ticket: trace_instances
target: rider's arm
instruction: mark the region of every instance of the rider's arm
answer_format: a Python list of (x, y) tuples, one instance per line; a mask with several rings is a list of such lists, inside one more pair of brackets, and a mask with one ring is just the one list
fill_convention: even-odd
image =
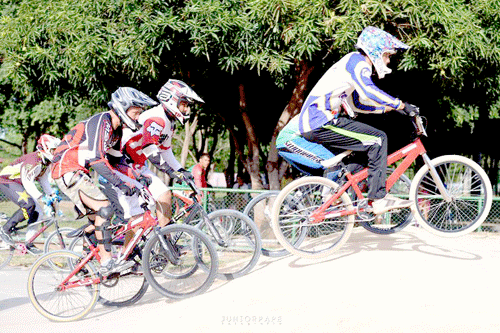
[(38, 180), (43, 191), (46, 195), (51, 195), (55, 194), (54, 190), (53, 189), (50, 185), (50, 170), (48, 167), (39, 178)]
[(150, 162), (154, 164), (161, 172), (163, 172), (167, 173), (170, 177), (174, 177), (174, 172), (178, 170), (171, 167), (168, 162), (160, 151), (156, 145), (152, 144), (149, 145), (143, 148), (143, 152)]
[(123, 181), (114, 174), (113, 169), (106, 157), (108, 142), (113, 135), (113, 132), (111, 124), (111, 116), (107, 117), (101, 117), (100, 121), (97, 124), (95, 131), (88, 133), (89, 137), (89, 142), (93, 142), (97, 143), (92, 148), (92, 154), (94, 156), (90, 159), (89, 166), (96, 172), (107, 180), (108, 182), (117, 187), (125, 185)]
[(167, 173), (171, 178), (174, 172), (180, 169), (181, 165), (178, 163), (170, 149), (160, 149), (160, 135), (164, 132), (166, 132), (167, 136), (166, 142), (170, 140), (174, 132), (169, 132), (170, 124), (167, 124), (164, 119), (157, 117), (152, 117), (145, 120), (143, 127), (143, 145), (142, 152), (148, 159), (152, 163), (161, 171)]
[(371, 78), (372, 70), (371, 65), (369, 65), (361, 54), (354, 54), (348, 63), (346, 69), (350, 73), (352, 81), (355, 87), (355, 91), (359, 96), (358, 101), (361, 100), (366, 104), (363, 104), (366, 108), (379, 113), (388, 111), (394, 109), (401, 109), (404, 107), (404, 103), (400, 100), (386, 93), (377, 87), (376, 87)]
[(23, 165), (20, 170), (21, 180), (23, 186), (28, 194), (37, 201), (43, 194), (37, 189), (35, 182), (35, 178), (40, 174), (41, 170), (41, 165), (35, 165), (29, 164), (27, 165)]

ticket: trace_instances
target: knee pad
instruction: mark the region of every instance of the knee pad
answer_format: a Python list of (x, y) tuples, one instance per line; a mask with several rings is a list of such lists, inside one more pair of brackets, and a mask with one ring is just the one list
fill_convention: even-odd
[(97, 211), (97, 215), (106, 220), (106, 221), (110, 221), (114, 214), (114, 211), (110, 204), (109, 206), (102, 207)]
[(110, 229), (111, 225), (111, 221), (107, 220), (100, 226), (96, 226), (95, 229), (97, 231), (101, 231), (103, 239), (102, 240), (96, 239), (97, 243), (105, 245), (104, 246), (106, 251), (110, 252), (111, 250), (111, 237), (112, 233)]

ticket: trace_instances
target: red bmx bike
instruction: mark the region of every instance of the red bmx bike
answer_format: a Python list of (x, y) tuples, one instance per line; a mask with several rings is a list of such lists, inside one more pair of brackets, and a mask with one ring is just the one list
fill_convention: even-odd
[[(420, 115), (411, 117), (417, 137), (413, 142), (388, 156), (388, 165), (396, 169), (387, 177), (386, 186), (388, 191), (420, 155), (425, 163), (415, 175), (409, 193), (409, 199), (415, 201), (412, 209), (417, 222), (428, 231), (441, 236), (450, 237), (464, 235), (473, 231), (481, 225), (489, 213), (492, 203), (492, 186), (485, 172), (477, 163), (463, 156), (447, 155), (430, 160), (419, 136), (427, 135)], [(377, 220), (377, 216), (372, 213), (372, 209), (358, 185), (369, 176), (367, 168), (353, 175), (343, 168), (345, 182), (340, 184), (323, 177), (303, 177), (288, 184), (278, 195), (273, 206), (271, 217), (271, 224), (276, 237), (282, 246), (291, 253), (304, 258), (321, 258), (331, 254), (344, 244), (351, 234), (355, 222), (360, 220), (366, 223)], [(350, 152), (346, 151), (325, 162), (328, 167), (339, 164)], [(391, 225), (392, 221), (385, 221)]]

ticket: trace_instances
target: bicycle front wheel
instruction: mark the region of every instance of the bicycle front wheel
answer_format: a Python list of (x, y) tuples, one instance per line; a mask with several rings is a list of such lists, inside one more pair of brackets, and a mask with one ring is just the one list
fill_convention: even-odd
[(307, 176), (293, 181), (284, 188), (276, 198), (271, 215), (271, 225), (278, 240), (284, 248), (291, 253), (303, 258), (316, 259), (326, 257), (332, 254), (346, 242), (352, 231), (355, 220), (354, 215), (336, 216), (335, 212), (354, 210), (352, 202), (347, 193), (342, 194), (339, 199), (330, 206), (326, 211), (331, 217), (326, 216), (320, 223), (312, 223), (309, 219), (310, 215), (333, 195), (340, 186), (327, 178)]
[[(194, 226), (173, 224), (160, 229), (159, 234), (154, 233), (146, 243), (142, 255), (142, 263), (144, 275), (151, 286), (158, 292), (164, 296), (176, 299), (182, 299), (203, 293), (211, 286), (216, 277), (218, 266), (218, 260), (217, 253), (209, 238)], [(165, 241), (170, 242), (175, 250), (173, 254), (169, 248), (165, 249), (159, 237), (163, 237)], [(198, 269), (201, 265), (205, 269)], [(172, 256), (175, 260), (171, 260)]]
[(281, 257), (287, 255), (288, 251), (279, 243), (275, 236), (270, 224), (272, 207), (276, 198), (280, 191), (268, 191), (260, 194), (251, 200), (244, 209), (243, 213), (252, 219), (259, 229), (262, 241), (262, 254), (269, 257)]
[(462, 156), (452, 155), (447, 155), (436, 158), (431, 161), (450, 198), (449, 202), (445, 200), (428, 166), (424, 165), (415, 176), (410, 191), (410, 198), (416, 202), (416, 218), (420, 225), (432, 233), (443, 237), (455, 237), (467, 234), (478, 228), (485, 220), (491, 208), (492, 202), (492, 187), (488, 177), (482, 168), (475, 162)]
[[(33, 265), (30, 270), (28, 278), (28, 294), (31, 302), (37, 311), (47, 318), (54, 321), (71, 321), (81, 319), (92, 310), (97, 302), (99, 295), (99, 279), (96, 268), (89, 262), (84, 265), (80, 270), (74, 272), (75, 267), (82, 257), (76, 253), (65, 250), (61, 250), (48, 253), (39, 258)], [(68, 281), (64, 282), (73, 271), (75, 274)], [(53, 265), (57, 265), (60, 269), (53, 269)]]
[(208, 235), (215, 246), (218, 254), (219, 262), (218, 278), (224, 280), (231, 280), (243, 276), (253, 269), (257, 263), (261, 253), (262, 241), (256, 225), (249, 217), (236, 210), (228, 209), (223, 209), (210, 213), (207, 217), (208, 221), (204, 220), (197, 226)]

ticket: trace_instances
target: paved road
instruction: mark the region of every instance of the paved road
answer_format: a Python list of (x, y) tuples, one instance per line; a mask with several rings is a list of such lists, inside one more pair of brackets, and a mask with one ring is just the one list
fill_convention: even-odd
[(371, 234), (361, 229), (354, 232), (350, 240), (335, 256), (319, 261), (306, 260), (291, 256), (277, 259), (261, 258), (256, 268), (248, 275), (230, 282), (218, 282), (205, 294), (189, 299), (176, 301), (163, 298), (151, 290), (136, 305), (126, 308), (108, 308), (98, 305), (85, 319), (71, 323), (53, 323), (38, 314), (29, 302), (26, 289), (27, 269), (13, 269), (0, 272), (0, 333), (36, 332), (40, 333), (77, 332), (139, 332), (149, 328), (164, 332), (275, 332), (494, 332), (500, 332), (500, 235), (478, 233), (455, 239), (442, 239), (412, 226), (397, 234), (388, 236)]

